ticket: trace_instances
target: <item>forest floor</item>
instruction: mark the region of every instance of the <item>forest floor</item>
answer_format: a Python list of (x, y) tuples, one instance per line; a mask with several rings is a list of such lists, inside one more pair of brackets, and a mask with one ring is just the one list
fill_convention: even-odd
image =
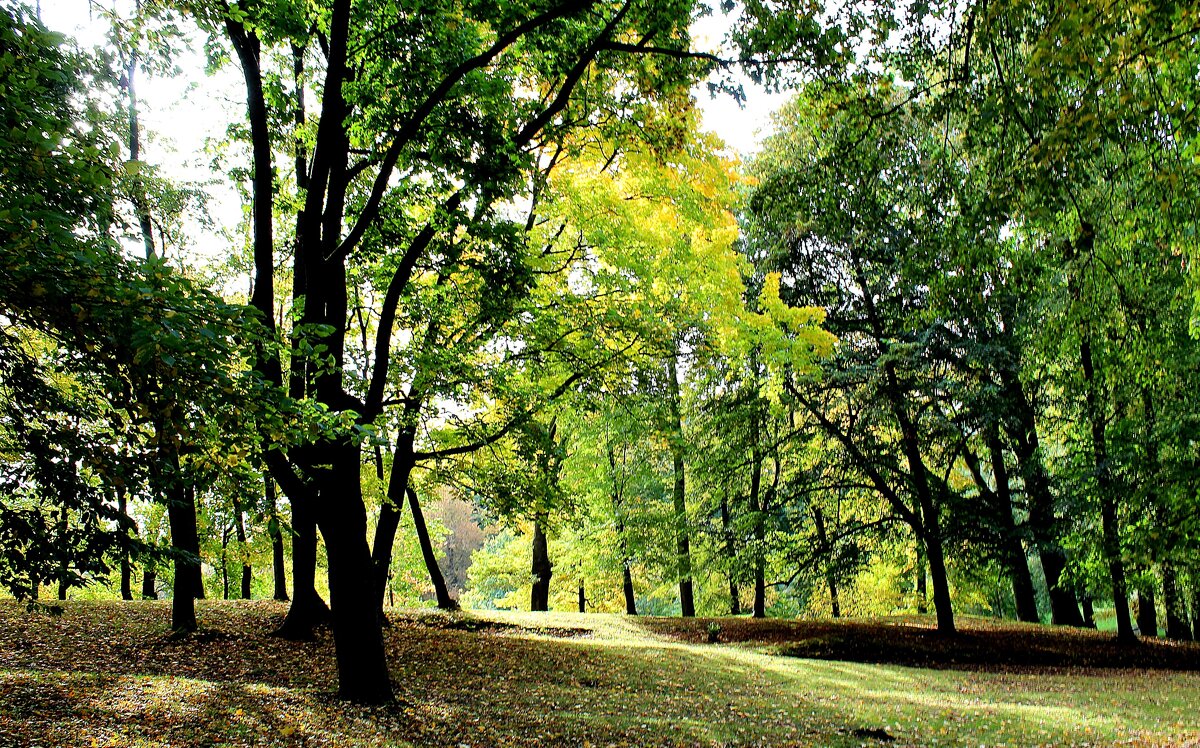
[(1104, 634), (962, 619), (963, 634), (950, 641), (935, 635), (927, 618), (808, 622), (719, 619), (718, 644), (707, 644), (708, 621), (569, 614), (392, 612), (386, 636), (396, 696), (391, 707), (360, 707), (336, 701), (334, 651), (327, 631), (312, 642), (288, 642), (268, 637), (286, 609), (269, 602), (199, 602), (200, 632), (179, 641), (169, 636), (167, 602), (67, 602), (59, 615), (0, 600), (0, 748), (36, 746), (521, 746), (1200, 746), (1200, 645), (1153, 642), (1119, 648)]

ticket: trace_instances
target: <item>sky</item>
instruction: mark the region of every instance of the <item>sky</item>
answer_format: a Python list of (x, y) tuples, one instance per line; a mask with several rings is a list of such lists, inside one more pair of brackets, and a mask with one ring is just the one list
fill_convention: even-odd
[[(244, 98), (236, 71), (229, 68), (214, 76), (187, 74), (174, 78), (140, 76), (136, 81), (139, 103), (139, 115), (143, 128), (142, 155), (144, 160), (160, 167), (169, 178), (203, 183), (214, 179), (205, 150), (206, 141), (220, 137), (227, 123), (244, 120)], [(746, 81), (747, 100), (742, 108), (727, 96), (711, 97), (703, 83), (695, 89), (695, 97), (702, 116), (702, 127), (718, 135), (733, 153), (745, 157), (757, 151), (763, 137), (770, 133), (771, 115), (786, 101), (786, 94), (770, 94)], [(75, 38), (84, 47), (102, 44), (105, 36), (106, 24), (90, 10), (93, 0), (40, 0), (42, 20), (48, 27)], [(240, 216), (240, 201), (227, 180), (210, 185), (210, 212), (219, 224), (234, 223)], [(697, 49), (715, 48), (728, 22), (719, 13), (695, 23), (691, 31)], [(204, 70), (202, 51), (193, 48), (190, 57), (176, 61), (182, 71)], [(204, 243), (221, 241), (213, 231), (205, 231), (195, 238)]]

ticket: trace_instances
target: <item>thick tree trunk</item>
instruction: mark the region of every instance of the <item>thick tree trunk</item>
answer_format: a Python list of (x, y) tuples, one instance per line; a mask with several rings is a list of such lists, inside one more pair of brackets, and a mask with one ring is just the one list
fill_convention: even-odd
[(422, 511), (418, 496), (413, 488), (409, 487), (406, 491), (415, 531), (420, 545), (424, 562), (432, 584), (439, 609), (446, 610), (455, 610), (459, 609), (459, 604), (450, 594), (436, 557), (436, 551), (433, 546)]
[(720, 511), (725, 554), (729, 569), (728, 574), (730, 602), (730, 615), (737, 616), (741, 614), (740, 593), (737, 583), (736, 564), (737, 560), (732, 526), (732, 522), (727, 493), (723, 493), (720, 505)]
[(821, 554), (824, 560), (823, 564), (824, 568), (826, 581), (830, 596), (832, 617), (839, 618), (841, 614), (838, 588), (834, 566), (833, 549), (828, 537), (823, 513), (819, 507), (813, 506), (812, 510)]
[[(196, 512), (193, 493), (178, 483), (178, 471), (176, 467), (173, 483), (168, 489), (168, 502), (167, 511), (173, 547), (176, 551), (174, 558), (174, 584), (172, 594), (172, 629), (177, 632), (194, 631), (197, 627), (194, 600), (203, 596), (200, 568)], [(178, 466), (178, 460), (176, 456), (172, 463)]]
[(284, 545), (280, 519), (278, 512), (276, 487), (274, 481), (269, 474), (264, 471), (265, 494), (267, 507), (269, 513), (268, 530), (272, 548), (273, 599), (279, 601), (288, 601), (286, 578), (286, 562)]
[(1095, 629), (1096, 625), (1093, 604), (1093, 598), (1089, 595), (1085, 594), (1081, 596), (1080, 602), (1083, 614), (1083, 626), (1089, 628)]
[(686, 502), (686, 486), (682, 424), (680, 410), (681, 403), (676, 360), (674, 351), (668, 361), (668, 402), (670, 409), (672, 434), (670, 439), (674, 474), (673, 495), (673, 507), (675, 526), (677, 572), (681, 610), (682, 617), (695, 617), (695, 611), (689, 531)]
[(532, 546), (532, 554), (531, 571), (533, 582), (531, 589), (531, 611), (548, 611), (550, 582), (552, 575), (552, 565), (549, 559), (547, 539), (543, 527), (544, 520), (539, 516), (535, 519)]
[(1153, 591), (1149, 589), (1138, 589), (1137, 594), (1138, 609), (1136, 619), (1137, 626), (1142, 636), (1148, 638), (1156, 638), (1158, 634), (1158, 621), (1155, 597)]
[(1188, 641), (1192, 639), (1192, 634), (1187, 622), (1186, 609), (1179, 588), (1177, 574), (1173, 563), (1163, 561), (1161, 567), (1163, 586), (1163, 597), (1166, 614), (1166, 637), (1173, 640), (1182, 641)]
[(391, 702), (392, 693), (381, 627), (373, 592), (371, 553), (366, 539), (367, 519), (361, 488), (359, 447), (347, 444), (326, 444), (320, 450), (320, 458), (313, 463), (326, 466), (314, 471), (318, 488), (317, 520), (326, 543), (329, 572), (331, 621), (338, 669), (339, 697), (365, 705)]

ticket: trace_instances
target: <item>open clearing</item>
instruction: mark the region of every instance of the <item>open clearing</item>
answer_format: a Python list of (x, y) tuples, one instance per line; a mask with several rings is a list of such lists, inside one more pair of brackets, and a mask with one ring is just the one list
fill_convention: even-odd
[(201, 632), (179, 642), (169, 639), (167, 602), (67, 602), (60, 616), (0, 600), (0, 746), (558, 746), (982, 746), (1084, 745), (1200, 746), (1200, 646), (1151, 642), (1132, 649), (1118, 648), (1104, 635), (963, 619), (962, 640), (950, 645), (929, 631), (929, 621), (913, 618), (878, 621), (802, 622), (720, 619), (720, 643), (705, 643), (708, 622), (575, 614), (389, 612), (394, 624), (385, 631), (398, 703), (389, 707), (363, 708), (336, 701), (334, 651), (327, 632), (312, 642), (288, 642), (267, 637), (286, 609), (275, 602), (200, 602)]

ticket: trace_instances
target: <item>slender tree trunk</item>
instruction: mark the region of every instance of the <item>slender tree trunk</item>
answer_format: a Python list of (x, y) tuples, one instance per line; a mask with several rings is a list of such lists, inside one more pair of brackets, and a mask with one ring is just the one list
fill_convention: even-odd
[(414, 489), (409, 487), (406, 492), (413, 519), (414, 529), (417, 535), (421, 549), (424, 562), (435, 592), (438, 608), (444, 610), (456, 610), (460, 607), (450, 594), (437, 560), (436, 553), (429, 534), (418, 497)]
[(918, 534), (916, 542), (915, 591), (917, 596), (917, 613), (923, 615), (927, 613), (927, 602), (928, 598), (927, 587), (927, 569), (924, 545)]
[(584, 578), (580, 578), (578, 588), (578, 613), (586, 613), (586, 605), (585, 582)]
[(831, 602), (831, 610), (833, 618), (839, 618), (841, 614), (839, 597), (834, 565), (832, 545), (829, 541), (823, 511), (817, 506), (813, 506), (812, 510), (821, 554), (824, 560), (823, 565)]
[(1093, 598), (1089, 595), (1083, 594), (1080, 601), (1083, 613), (1083, 626), (1089, 628), (1095, 629), (1096, 627), (1093, 604)]
[(234, 515), (234, 527), (239, 547), (239, 555), (242, 559), (240, 583), (240, 598), (247, 600), (251, 598), (252, 566), (248, 563), (247, 546), (247, 537), (243, 515), (242, 507), (235, 497), (233, 501)]
[(671, 448), (674, 474), (673, 501), (676, 541), (677, 573), (679, 584), (681, 611), (682, 617), (695, 617), (695, 612), (689, 530), (687, 517), (683, 433), (680, 409), (681, 404), (676, 359), (674, 351), (668, 361), (668, 401), (672, 421)]
[(1013, 504), (1007, 467), (997, 425), (993, 424), (988, 429), (988, 444), (996, 486), (1003, 550), (1010, 573), (1018, 619), (1024, 622), (1040, 622), (1028, 560), (1013, 517)]
[(1166, 636), (1170, 639), (1180, 641), (1188, 641), (1192, 639), (1192, 634), (1189, 628), (1186, 615), (1186, 609), (1179, 588), (1177, 574), (1173, 563), (1164, 560), (1161, 564), (1161, 569), (1163, 584), (1163, 597), (1166, 614)]
[(58, 541), (60, 545), (60, 554), (58, 574), (58, 600), (63, 601), (67, 600), (69, 585), (68, 575), (71, 552), (68, 543), (68, 510), (64, 505), (59, 511), (58, 534)]
[(1193, 567), (1189, 576), (1191, 599), (1190, 603), (1191, 613), (1191, 624), (1194, 639), (1200, 640), (1200, 567)]
[[(128, 98), (127, 109), (129, 161), (133, 163), (140, 163), (140, 131), (138, 105), (135, 82), (139, 64), (138, 49), (131, 49), (130, 58), (126, 61), (124, 82)], [(133, 199), (134, 208), (143, 240), (146, 260), (156, 256), (153, 234), (153, 228), (144, 181), (141, 176), (135, 173), (134, 180), (135, 184)], [(135, 4), (140, 13), (140, 0)]]
[(286, 559), (280, 518), (278, 513), (277, 496), (275, 482), (268, 473), (264, 470), (265, 498), (269, 514), (268, 531), (272, 546), (273, 599), (279, 601), (288, 601), (286, 578)]
[(229, 589), (228, 558), (227, 549), (229, 537), (228, 528), (223, 528), (221, 536), (221, 566), (222, 588), (222, 599), (226, 600), (230, 600)]
[(533, 580), (531, 591), (531, 611), (547, 611), (549, 602), (549, 592), (552, 573), (552, 565), (549, 559), (547, 539), (543, 527), (544, 519), (540, 515), (535, 519), (532, 546), (532, 555), (531, 572)]
[(637, 616), (636, 600), (632, 577), (631, 566), (632, 562), (628, 548), (628, 539), (625, 531), (622, 490), (622, 484), (618, 477), (615, 451), (610, 443), (607, 450), (610, 469), (610, 477), (612, 488), (611, 497), (616, 525), (618, 543), (622, 561), (623, 593), (627, 615)]
[(751, 435), (751, 470), (749, 499), (748, 503), (753, 525), (754, 546), (752, 555), (753, 561), (754, 585), (752, 608), (752, 618), (765, 618), (765, 552), (763, 547), (765, 536), (761, 497), (763, 456), (759, 445), (760, 433), (758, 414), (752, 415)]
[(736, 553), (732, 526), (732, 522), (727, 492), (723, 492), (720, 507), (725, 554), (729, 569), (728, 577), (730, 600), (730, 615), (737, 616), (741, 614), (740, 593), (737, 583), (736, 566)]
[[(121, 551), (120, 570), (120, 584), (121, 596), (123, 600), (132, 600), (132, 568), (129, 551), (123, 547)], [(124, 486), (117, 486), (118, 512), (124, 518), (128, 518), (127, 505), (127, 493)]]
[(1118, 639), (1126, 642), (1136, 640), (1129, 611), (1126, 572), (1121, 553), (1120, 534), (1116, 489), (1112, 479), (1107, 449), (1106, 430), (1100, 402), (1099, 383), (1095, 372), (1090, 337), (1086, 332), (1080, 342), (1080, 356), (1086, 389), (1085, 397), (1088, 421), (1091, 429), (1094, 466), (1101, 510), (1102, 532), (1102, 549), (1108, 566), (1118, 631)]

